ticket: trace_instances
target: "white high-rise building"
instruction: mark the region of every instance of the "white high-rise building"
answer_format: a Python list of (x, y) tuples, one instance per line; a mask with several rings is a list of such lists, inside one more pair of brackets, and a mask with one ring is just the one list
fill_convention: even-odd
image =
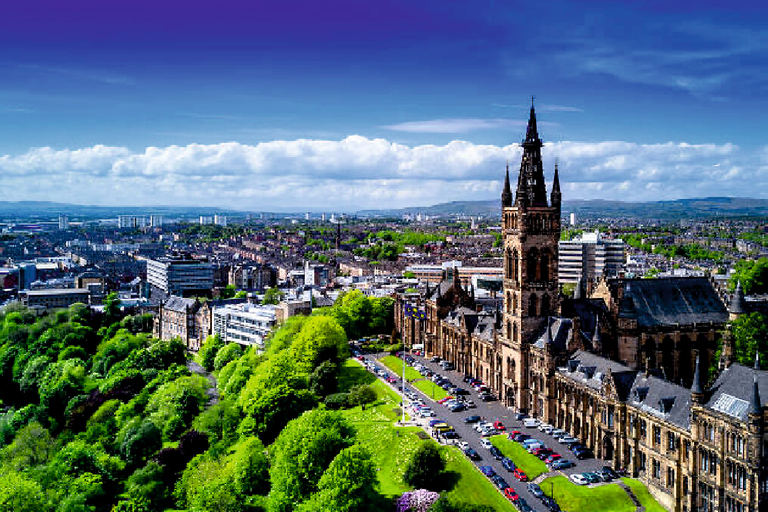
[(228, 219), (227, 221), (227, 216), (218, 214), (217, 213), (214, 217), (214, 224), (215, 224), (219, 226), (226, 227), (227, 225)]
[(591, 233), (585, 233), (582, 237), (569, 241), (559, 241), (558, 278), (560, 283), (578, 283), (580, 275), (589, 281), (604, 276), (608, 277), (617, 275), (622, 269), (624, 262), (624, 251), (625, 245), (623, 241), (618, 239), (605, 239), (596, 231)]
[(65, 230), (69, 229), (69, 220), (67, 215), (60, 215), (58, 219), (58, 229), (61, 230)]
[(162, 227), (163, 225), (164, 220), (163, 215), (152, 214), (154, 215), (150, 215), (150, 226), (153, 227)]

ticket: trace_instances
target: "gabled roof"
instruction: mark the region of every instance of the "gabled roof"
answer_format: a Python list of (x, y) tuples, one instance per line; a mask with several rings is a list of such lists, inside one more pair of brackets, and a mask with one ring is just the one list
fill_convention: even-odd
[[(768, 372), (759, 370), (736, 363), (729, 366), (722, 371), (709, 391), (709, 399), (705, 406), (719, 412), (726, 414), (743, 421), (747, 419), (754, 398), (755, 384), (756, 379), (759, 393), (758, 397), (768, 396)], [(761, 406), (765, 405), (763, 400)]]
[(638, 372), (628, 397), (628, 403), (641, 410), (688, 430), (690, 425), (691, 391), (683, 387), (658, 377)]
[(193, 310), (198, 303), (195, 299), (182, 298), (178, 296), (172, 295), (167, 299), (163, 305), (164, 309), (172, 311), (181, 312), (185, 312), (186, 309)]
[(728, 320), (728, 314), (724, 305), (719, 298), (707, 278), (685, 278), (639, 279), (631, 280), (631, 286), (626, 287), (630, 292), (636, 318), (640, 327), (649, 327), (663, 325), (705, 323), (709, 322), (724, 323)]

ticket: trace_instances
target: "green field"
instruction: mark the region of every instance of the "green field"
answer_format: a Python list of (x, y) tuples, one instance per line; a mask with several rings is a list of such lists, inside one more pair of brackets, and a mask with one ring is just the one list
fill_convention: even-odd
[[(392, 499), (407, 491), (412, 489), (403, 482), (402, 477), (407, 461), (421, 442), (435, 442), (431, 439), (423, 440), (416, 435), (424, 431), (417, 427), (395, 427), (395, 421), (399, 419), (399, 396), (387, 385), (376, 378), (371, 385), (377, 394), (377, 401), (363, 410), (360, 406), (340, 411), (357, 430), (358, 437), (370, 451), (377, 466), (381, 493), (384, 499)], [(515, 509), (457, 448), (450, 446), (441, 447), (446, 457), (447, 465), (443, 491), (456, 500), (489, 506), (498, 511), (514, 511)], [(345, 383), (341, 390), (369, 381), (365, 374), (372, 375), (353, 361), (347, 361), (342, 368), (340, 380)]]
[[(396, 356), (386, 356), (378, 360), (397, 375), (397, 377), (401, 377), (403, 369), (403, 361)], [(405, 364), (405, 377), (408, 382), (424, 377), (417, 371)]]
[(566, 476), (554, 476), (545, 479), (540, 485), (543, 492), (548, 496), (553, 497), (558, 504), (569, 512), (591, 512), (595, 511), (608, 512), (634, 512), (636, 508), (627, 494), (618, 484), (607, 484), (594, 487), (581, 486), (571, 483)]
[(646, 486), (638, 480), (630, 478), (620, 478), (633, 492), (642, 506), (644, 507), (647, 512), (666, 512), (666, 509), (659, 504), (650, 494)]
[(532, 480), (540, 475), (549, 471), (545, 463), (533, 455), (528, 453), (521, 445), (508, 439), (505, 435), (497, 435), (490, 438), (493, 445), (500, 449), (503, 455), (511, 459), (517, 467), (521, 468), (528, 476)]

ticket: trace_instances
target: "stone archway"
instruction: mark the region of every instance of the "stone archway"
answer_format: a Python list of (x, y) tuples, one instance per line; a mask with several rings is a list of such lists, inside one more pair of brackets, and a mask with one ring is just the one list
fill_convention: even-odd
[(608, 460), (612, 460), (614, 456), (614, 447), (613, 442), (610, 435), (606, 435), (603, 440), (602, 447), (602, 451), (603, 459)]

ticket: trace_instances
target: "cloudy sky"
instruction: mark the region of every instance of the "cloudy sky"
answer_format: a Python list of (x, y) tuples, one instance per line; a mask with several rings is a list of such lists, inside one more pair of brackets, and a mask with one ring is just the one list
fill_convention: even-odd
[(495, 0), (313, 0), (111, 0), (37, 0), (4, 4), (0, 32), (0, 200), (44, 200), (103, 205), (201, 205), (253, 210), (346, 210), (428, 205), (450, 200), (498, 199), (506, 161), (515, 172), (532, 94), (535, 98), (548, 178), (559, 160), (565, 199), (655, 200), (722, 195), (768, 198), (768, 9), (752, 2), (646, 0), (642, 1), (518, 2)]

